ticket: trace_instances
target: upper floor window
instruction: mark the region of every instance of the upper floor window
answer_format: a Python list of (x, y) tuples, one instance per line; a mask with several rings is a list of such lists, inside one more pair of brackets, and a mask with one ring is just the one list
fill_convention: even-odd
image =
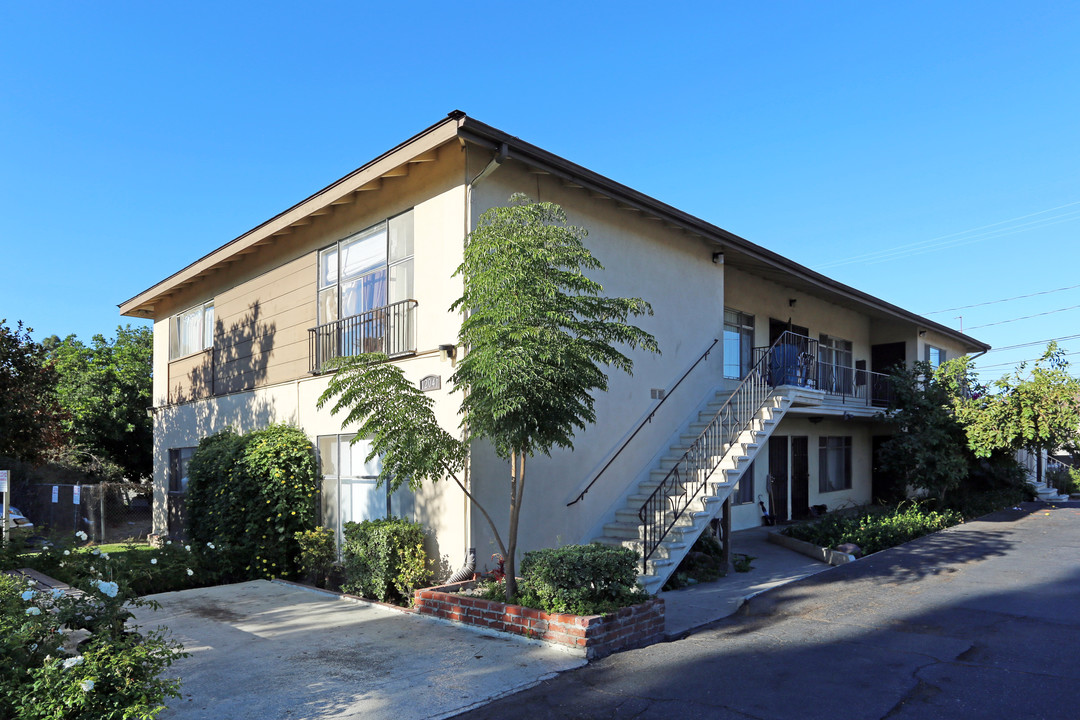
[(380, 307), (413, 298), (413, 212), (410, 210), (337, 242), (319, 253), (318, 324), (322, 324), (365, 313)]
[(729, 308), (725, 308), (724, 315), (724, 377), (729, 378), (741, 379), (749, 372), (752, 361), (752, 350), (754, 331), (754, 316)]
[(818, 364), (819, 388), (833, 393), (853, 393), (852, 383), (854, 378), (853, 369), (853, 342), (824, 334), (820, 334), (818, 357)]
[(196, 306), (177, 314), (170, 319), (170, 361), (200, 352), (213, 346), (214, 305), (211, 301), (200, 305)]
[(946, 351), (943, 349), (928, 345), (926, 347), (926, 361), (930, 364), (931, 368), (937, 369), (946, 359)]

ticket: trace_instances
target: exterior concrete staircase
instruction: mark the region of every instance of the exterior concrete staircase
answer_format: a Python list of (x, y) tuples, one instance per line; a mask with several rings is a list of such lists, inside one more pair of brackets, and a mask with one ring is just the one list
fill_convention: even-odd
[(1064, 502), (1070, 499), (1068, 495), (1060, 494), (1057, 489), (1044, 482), (1039, 482), (1032, 477), (1027, 482), (1036, 490), (1037, 499), (1046, 502)]
[[(649, 545), (655, 545), (652, 555), (639, 568), (639, 579), (650, 594), (659, 591), (712, 519), (718, 516), (724, 503), (791, 405), (791, 400), (774, 392), (766, 397), (746, 423), (737, 431), (732, 442), (722, 444), (715, 455), (707, 455), (698, 465), (704, 467), (681, 472), (677, 475), (672, 471), (686, 465), (686, 458), (696, 445), (700, 447), (721, 413), (731, 404), (733, 396), (720, 393), (700, 412), (698, 418), (660, 460), (615, 514), (615, 521), (604, 525), (603, 534), (597, 541), (603, 544), (628, 547), (643, 557)], [(677, 515), (666, 534), (650, 543), (641, 515), (651, 498), (652, 515)], [(705, 489), (690, 498), (691, 487), (702, 483)], [(662, 497), (654, 497), (656, 490), (667, 482)], [(682, 513), (671, 512), (669, 508), (680, 508)]]

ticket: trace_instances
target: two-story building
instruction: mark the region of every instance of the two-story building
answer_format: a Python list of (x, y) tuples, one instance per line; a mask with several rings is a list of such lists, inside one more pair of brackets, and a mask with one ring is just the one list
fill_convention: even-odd
[[(466, 237), (484, 210), (504, 204), (515, 191), (563, 206), (571, 223), (588, 229), (587, 245), (605, 268), (596, 274), (607, 295), (642, 296), (656, 313), (637, 322), (657, 338), (663, 354), (633, 353), (634, 375), (611, 372), (609, 391), (597, 400), (597, 422), (575, 436), (575, 448), (533, 460), (520, 533), (521, 550), (589, 540), (629, 544), (649, 557), (646, 580), (653, 588), (726, 501), (735, 529), (761, 524), (761, 504), (783, 519), (800, 517), (817, 504), (831, 508), (870, 502), (875, 494), (874, 447), (892, 431), (883, 415), (889, 388), (884, 374), (894, 363), (944, 359), (988, 350), (984, 343), (824, 276), (733, 234), (457, 112), (332, 184), (121, 304), (122, 315), (154, 320), (155, 530), (181, 533), (186, 462), (201, 438), (230, 426), (243, 431), (281, 421), (303, 428), (317, 448), (323, 473), (322, 523), (339, 528), (343, 522), (392, 514), (421, 520), (430, 530), (430, 550), (443, 568), (456, 566), (470, 545), (483, 557), (495, 551), (487, 527), (454, 484), (446, 481), (389, 496), (375, 484), (378, 462), (366, 462), (367, 447), (315, 402), (328, 383), (322, 364), (336, 355), (383, 351), (434, 398), (438, 419), (448, 430), (458, 427), (458, 395), (449, 393), (454, 365), (469, 349), (456, 346), (461, 317), (448, 309), (463, 289), (455, 276)], [(485, 443), (476, 442), (468, 473), (471, 490), (505, 524), (507, 467)]]

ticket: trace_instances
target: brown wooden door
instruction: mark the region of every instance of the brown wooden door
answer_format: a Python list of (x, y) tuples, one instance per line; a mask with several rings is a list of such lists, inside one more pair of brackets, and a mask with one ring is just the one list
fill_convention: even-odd
[(789, 482), (788, 461), (788, 436), (776, 435), (769, 438), (768, 444), (769, 460), (769, 475), (771, 479), (772, 506), (771, 511), (778, 520), (787, 520), (789, 516), (788, 503)]
[(790, 441), (791, 449), (791, 468), (790, 473), (791, 495), (791, 519), (800, 519), (809, 515), (809, 471), (808, 456), (809, 448), (807, 436), (793, 436)]

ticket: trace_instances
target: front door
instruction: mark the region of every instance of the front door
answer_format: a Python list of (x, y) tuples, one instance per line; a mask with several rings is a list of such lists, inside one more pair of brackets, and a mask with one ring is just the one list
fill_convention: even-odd
[(783, 521), (789, 519), (788, 502), (788, 497), (790, 482), (788, 470), (788, 436), (774, 435), (768, 440), (770, 489), (772, 500), (772, 513), (778, 520)]
[(790, 438), (791, 452), (791, 469), (790, 473), (791, 495), (791, 519), (801, 519), (809, 516), (809, 491), (808, 436), (794, 436)]
[[(906, 362), (906, 342), (899, 342), (871, 345), (871, 372), (889, 375), (898, 365), (903, 366)], [(876, 407), (888, 407), (892, 389), (889, 381), (879, 375), (871, 377), (870, 392), (872, 405)]]
[(770, 318), (770, 336), (769, 343), (770, 347), (786, 330), (804, 337), (809, 337), (809, 330), (805, 327), (792, 324), (790, 320), (785, 322), (774, 318)]

